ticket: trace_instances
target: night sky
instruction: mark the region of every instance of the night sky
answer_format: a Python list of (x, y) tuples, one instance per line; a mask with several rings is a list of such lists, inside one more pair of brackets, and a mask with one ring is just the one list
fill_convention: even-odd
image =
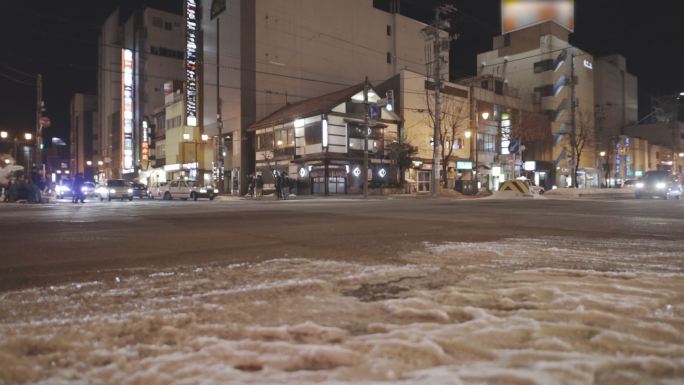
[[(4, 48), (0, 56), (0, 129), (18, 132), (35, 130), (35, 74), (42, 73), (44, 80), (44, 98), (47, 110), (45, 114), (52, 119), (53, 126), (44, 133), (46, 137), (58, 136), (68, 140), (69, 121), (69, 99), (75, 92), (96, 93), (97, 40), (100, 24), (119, 5), (129, 10), (134, 4), (145, 3), (163, 9), (180, 12), (182, 0), (27, 0), (17, 1), (1, 0), (0, 34)], [(640, 116), (649, 114), (649, 97), (684, 92), (684, 0), (576, 0), (576, 27), (570, 43), (597, 56), (615, 53), (623, 54), (627, 58), (628, 70), (639, 78)], [(476, 53), (490, 50), (493, 36), (500, 34), (500, 0), (454, 0), (449, 2), (460, 10), (452, 17), (452, 27), (461, 37), (451, 47), (452, 79), (476, 74)], [(401, 13), (428, 23), (434, 14), (433, 7), (444, 2), (434, 0), (401, 0)], [(373, 0), (378, 8), (387, 8), (387, 0)]]

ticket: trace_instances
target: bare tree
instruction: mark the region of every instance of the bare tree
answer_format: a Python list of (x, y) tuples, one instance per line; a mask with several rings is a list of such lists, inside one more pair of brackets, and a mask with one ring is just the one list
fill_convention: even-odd
[[(464, 144), (464, 140), (460, 134), (469, 128), (469, 107), (467, 99), (463, 98), (459, 98), (443, 94), (440, 113), (441, 123), (439, 136), (440, 156), (440, 161), (442, 170), (441, 185), (446, 187), (448, 163), (451, 159), (455, 149), (460, 149)], [(426, 87), (427, 112), (430, 118), (431, 126), (434, 132), (436, 114), (434, 110), (434, 94)]]
[(413, 146), (408, 143), (394, 141), (389, 145), (388, 152), (389, 157), (397, 166), (399, 170), (399, 182), (402, 187), (405, 181), (404, 171), (412, 165), (413, 157), (418, 151), (417, 147)]
[(584, 110), (577, 108), (577, 116), (575, 120), (575, 127), (569, 134), (570, 147), (576, 163), (572, 165), (573, 169), (573, 184), (576, 189), (578, 186), (578, 172), (582, 154), (587, 146), (591, 146), (594, 142), (595, 136), (594, 121), (594, 117), (584, 111)]

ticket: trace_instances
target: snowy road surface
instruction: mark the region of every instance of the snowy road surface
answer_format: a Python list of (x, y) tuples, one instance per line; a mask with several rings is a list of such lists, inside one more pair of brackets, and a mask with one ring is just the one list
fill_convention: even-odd
[(307, 258), (287, 255), (282, 258), (243, 264), (210, 264), (172, 268), (129, 268), (84, 280), (45, 287), (24, 288), (0, 293), (0, 384), (384, 384), (602, 384), (684, 384), (684, 240), (614, 239), (532, 236), (472, 243), (462, 242), (423, 243), (394, 261), (376, 263)]

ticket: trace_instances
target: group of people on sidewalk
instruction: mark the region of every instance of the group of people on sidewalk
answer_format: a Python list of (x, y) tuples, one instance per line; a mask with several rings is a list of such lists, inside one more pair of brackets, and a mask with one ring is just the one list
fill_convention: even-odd
[[(274, 171), (274, 183), (276, 198), (279, 200), (286, 200), (290, 194), (290, 190), (292, 186), (292, 181), (283, 170), (283, 172)], [(264, 179), (261, 173), (257, 173), (255, 177), (254, 173), (249, 176), (248, 191), (247, 195), (257, 200), (261, 200), (263, 196)]]

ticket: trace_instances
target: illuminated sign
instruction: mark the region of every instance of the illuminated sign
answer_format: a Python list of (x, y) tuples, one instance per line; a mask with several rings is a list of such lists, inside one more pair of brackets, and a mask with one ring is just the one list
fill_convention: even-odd
[(588, 69), (593, 69), (593, 65), (592, 62), (586, 59), (583, 62), (584, 66)]
[(511, 137), (511, 122), (509, 114), (502, 114), (501, 129), (501, 154), (506, 155), (510, 154), (509, 148)]
[(142, 147), (141, 156), (142, 160), (149, 160), (149, 130), (147, 121), (143, 121), (142, 124)]
[(473, 162), (469, 161), (457, 161), (456, 164), (456, 169), (459, 170), (468, 170), (473, 168)]
[(525, 161), (523, 166), (525, 171), (535, 171), (536, 169), (536, 161)]
[(574, 0), (502, 0), (502, 33), (504, 34), (548, 21), (552, 20), (572, 32), (574, 29)]
[(123, 173), (130, 173), (134, 171), (133, 164), (133, 117), (134, 113), (133, 106), (133, 96), (135, 92), (133, 78), (133, 54), (132, 50), (126, 49), (122, 49), (122, 70), (121, 74), (122, 86), (121, 109), (122, 141), (122, 151), (123, 155), (122, 170)]
[(185, 95), (186, 103), (186, 126), (197, 126), (197, 100), (198, 92), (197, 43), (197, 0), (186, 0), (185, 4), (186, 38), (186, 52), (185, 56), (186, 78), (186, 91)]

